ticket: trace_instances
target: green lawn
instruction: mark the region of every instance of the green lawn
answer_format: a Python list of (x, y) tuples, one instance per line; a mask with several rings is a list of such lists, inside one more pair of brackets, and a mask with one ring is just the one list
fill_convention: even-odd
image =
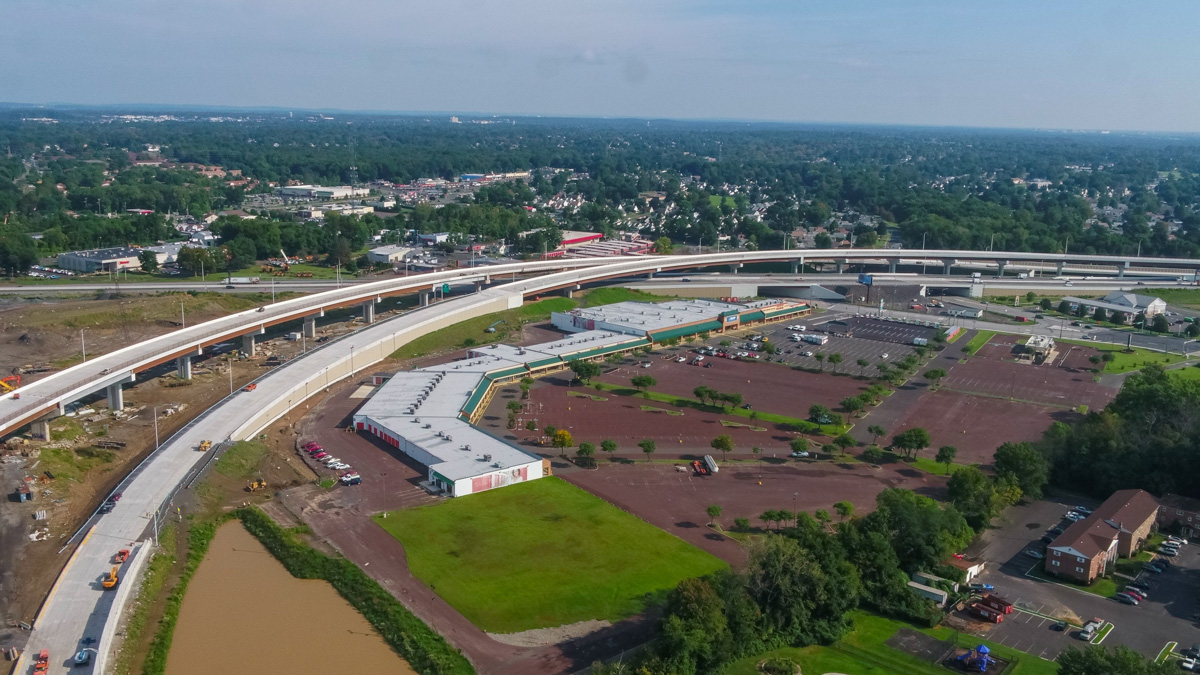
[(1076, 584), (1064, 579), (1047, 574), (1040, 562), (1031, 567), (1026, 575), (1046, 582), (1054, 583), (1103, 597), (1110, 598), (1118, 592), (1119, 588), (1124, 585), (1124, 581), (1115, 579), (1111, 577), (1101, 577), (1094, 580), (1091, 585)]
[[(114, 461), (116, 455), (113, 451), (91, 447), (73, 448), (46, 448), (41, 451), (38, 472), (48, 471), (54, 475), (57, 480), (76, 481), (82, 481), (87, 473), (93, 469), (110, 464)], [(111, 468), (104, 468), (103, 471), (107, 471)]]
[(967, 466), (967, 465), (952, 462), (948, 471), (946, 465), (935, 461), (934, 457), (922, 457), (918, 456), (915, 461), (909, 461), (905, 459), (900, 455), (891, 451), (884, 451), (884, 458), (883, 462), (886, 463), (889, 459), (893, 462), (902, 463), (930, 474), (942, 476), (947, 476), (958, 470)]
[(1153, 288), (1149, 289), (1141, 289), (1137, 292), (1147, 295), (1155, 296), (1160, 298), (1169, 304), (1195, 310), (1200, 314), (1200, 290), (1195, 290), (1179, 288)]
[(1184, 380), (1200, 380), (1200, 363), (1195, 366), (1169, 370), (1168, 373), (1173, 378)]
[(973, 355), (993, 337), (997, 334), (995, 331), (981, 330), (964, 346), (966, 353)]
[[(940, 665), (931, 664), (885, 644), (899, 629), (910, 626), (904, 623), (859, 611), (853, 613), (854, 630), (832, 645), (825, 647), (784, 648), (736, 661), (722, 671), (722, 675), (757, 675), (756, 664), (765, 658), (780, 657), (789, 658), (800, 664), (804, 674), (843, 673), (854, 675), (943, 675), (949, 671)], [(996, 656), (1013, 661), (1014, 667), (1006, 675), (1053, 675), (1058, 671), (1055, 663), (1034, 656), (967, 635), (957, 634), (949, 628), (918, 629), (941, 640), (955, 637), (956, 644), (964, 648), (982, 643), (988, 645)]]
[(593, 382), (588, 386), (623, 396), (638, 396), (646, 399), (718, 414), (734, 415), (761, 422), (768, 422), (791, 426), (810, 432), (817, 432), (832, 437), (842, 434), (851, 429), (853, 425), (821, 425), (802, 419), (785, 415), (737, 408), (723, 408), (702, 403), (698, 401), (660, 392), (650, 391), (641, 391), (620, 385)]
[[(501, 341), (526, 322), (546, 321), (552, 312), (564, 312), (576, 307), (576, 301), (567, 298), (555, 297), (528, 303), (519, 308), (488, 314), (463, 321), (425, 335), (410, 342), (392, 354), (393, 358), (411, 358), (439, 351)], [(485, 329), (495, 325), (495, 332), (487, 333)]]
[(1135, 347), (1128, 354), (1123, 347), (1088, 341), (1066, 340), (1059, 340), (1056, 342), (1091, 347), (1103, 353), (1109, 353), (1113, 354), (1114, 359), (1105, 366), (1104, 372), (1111, 373), (1121, 373), (1140, 369), (1146, 365), (1157, 364), (1165, 366), (1183, 361), (1186, 358), (1178, 354), (1163, 353)]
[(395, 511), (374, 520), (404, 545), (411, 571), (478, 627), (490, 632), (509, 633), (594, 619), (616, 621), (639, 613), (685, 578), (705, 575), (726, 567), (722, 561), (557, 478), (549, 477), (418, 508)]

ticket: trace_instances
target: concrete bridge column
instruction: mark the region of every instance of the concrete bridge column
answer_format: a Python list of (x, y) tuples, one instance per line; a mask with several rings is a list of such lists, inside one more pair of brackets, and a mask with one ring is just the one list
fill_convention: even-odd
[(427, 307), (429, 304), (431, 295), (431, 291), (426, 290), (419, 292), (419, 307)]
[(1065, 268), (1065, 262), (1059, 261), (1056, 266), (1056, 276), (1062, 276), (1064, 272)]
[(888, 262), (888, 272), (894, 274), (897, 270), (898, 260), (894, 259), (890, 259)]
[(652, 271), (648, 271), (650, 272), (646, 272), (645, 277), (647, 279), (653, 279), (656, 272)]
[(178, 377), (184, 380), (188, 380), (192, 379), (192, 357), (189, 355), (185, 355), (177, 358), (177, 363)]
[(31, 423), (31, 435), (36, 438), (40, 438), (46, 440), (50, 440), (50, 435), (49, 418), (43, 418)]
[(800, 269), (800, 264), (796, 261), (791, 261), (790, 265), (791, 273), (794, 274), (798, 274)]
[(997, 260), (998, 272), (998, 277), (1004, 277), (1004, 271), (1009, 261), (1003, 260)]
[(123, 384), (119, 382), (108, 386), (106, 389), (107, 402), (110, 410), (120, 410), (124, 408), (123, 395)]
[(737, 274), (739, 269), (743, 266), (742, 265), (741, 263), (738, 263), (730, 265), (730, 272), (733, 274)]
[(242, 336), (243, 345), (242, 348), (242, 352), (249, 357), (254, 357), (256, 354), (256, 348), (255, 339), (256, 333), (250, 333)]
[(304, 317), (303, 321), (302, 334), (305, 338), (312, 339), (316, 337), (316, 315)]
[(957, 260), (953, 259), (943, 259), (943, 275), (949, 276), (953, 265), (957, 263)]
[(835, 260), (835, 268), (837, 274), (843, 274), (845, 265), (848, 263), (848, 259), (843, 258)]
[(375, 320), (375, 301), (372, 299), (361, 304), (364, 322), (368, 325), (373, 324)]
[(1123, 278), (1127, 269), (1131, 266), (1130, 261), (1125, 261), (1118, 264), (1118, 272), (1117, 274), (1118, 278)]

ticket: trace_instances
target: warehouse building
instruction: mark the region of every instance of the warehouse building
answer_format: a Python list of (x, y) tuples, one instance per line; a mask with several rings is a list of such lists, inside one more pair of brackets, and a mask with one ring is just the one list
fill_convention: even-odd
[(68, 270), (89, 273), (100, 271), (115, 271), (123, 269), (140, 269), (141, 265), (139, 258), (140, 249), (128, 247), (113, 247), (109, 248), (77, 251), (60, 253), (57, 258), (57, 267)]
[(743, 302), (697, 299), (690, 299), (658, 303), (624, 302), (590, 308), (582, 308), (552, 314), (552, 322), (555, 327), (568, 332), (603, 330), (634, 335), (644, 335), (658, 341), (706, 332), (734, 329), (758, 322), (804, 316), (810, 312), (808, 305), (777, 300), (766, 300)]
[(397, 245), (387, 245), (369, 250), (368, 255), (369, 262), (379, 264), (389, 264), (400, 263), (415, 257), (419, 254), (416, 248)]

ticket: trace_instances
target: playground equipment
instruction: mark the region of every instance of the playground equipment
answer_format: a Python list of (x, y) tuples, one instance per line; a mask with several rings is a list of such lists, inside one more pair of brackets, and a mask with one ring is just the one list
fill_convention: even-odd
[(989, 666), (995, 665), (996, 661), (989, 655), (991, 650), (985, 645), (981, 644), (976, 647), (959, 656), (956, 660), (964, 670), (968, 672), (987, 672)]

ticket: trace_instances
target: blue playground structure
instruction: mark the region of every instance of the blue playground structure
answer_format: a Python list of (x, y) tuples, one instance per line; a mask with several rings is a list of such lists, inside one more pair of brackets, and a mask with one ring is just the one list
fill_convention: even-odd
[(980, 644), (975, 648), (968, 651), (956, 659), (965, 671), (970, 672), (978, 672), (983, 673), (988, 671), (989, 666), (995, 665), (996, 661), (990, 655), (990, 650), (986, 645)]

